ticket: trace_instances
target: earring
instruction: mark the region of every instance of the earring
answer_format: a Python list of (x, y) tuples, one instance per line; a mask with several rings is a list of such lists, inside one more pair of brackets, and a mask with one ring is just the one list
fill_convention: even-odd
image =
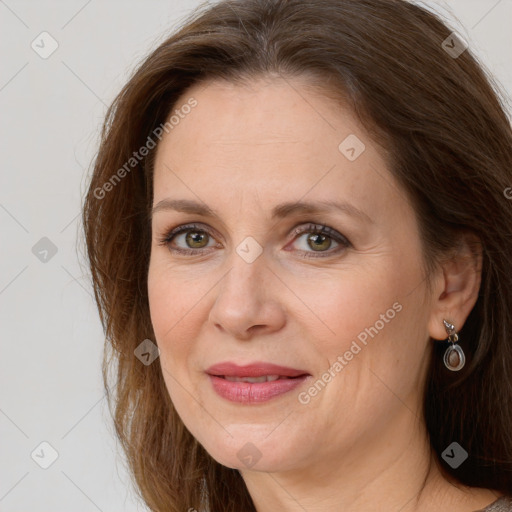
[(445, 352), (443, 359), (445, 366), (451, 371), (458, 371), (464, 367), (465, 363), (465, 355), (461, 347), (457, 344), (458, 338), (454, 325), (450, 323), (445, 320), (443, 320), (446, 330), (448, 334), (448, 340), (451, 344)]

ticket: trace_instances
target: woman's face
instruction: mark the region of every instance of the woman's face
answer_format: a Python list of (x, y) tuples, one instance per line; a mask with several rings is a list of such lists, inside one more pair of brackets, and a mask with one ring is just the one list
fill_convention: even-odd
[[(251, 88), (219, 81), (194, 86), (175, 104), (180, 113), (158, 146), (155, 164), (153, 234), (148, 282), (151, 316), (165, 381), (174, 406), (189, 431), (220, 464), (243, 470), (281, 471), (317, 466), (326, 471), (341, 460), (357, 462), (363, 453), (381, 456), (394, 442), (407, 443), (421, 410), (422, 386), (427, 364), (430, 308), (423, 275), (419, 234), (414, 212), (405, 195), (387, 169), (384, 155), (349, 111), (308, 88), (299, 79), (254, 81)], [(184, 231), (160, 244), (170, 230), (192, 224)], [(267, 382), (249, 382), (242, 377), (273, 375)], [(197, 103), (193, 108), (179, 109), (193, 97)]]

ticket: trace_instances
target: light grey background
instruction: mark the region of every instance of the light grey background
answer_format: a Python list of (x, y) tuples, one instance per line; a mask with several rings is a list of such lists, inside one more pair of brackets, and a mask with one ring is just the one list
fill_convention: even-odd
[[(76, 238), (81, 236), (79, 211), (87, 180), (87, 172), (96, 151), (100, 127), (106, 108), (125, 82), (131, 70), (153, 48), (168, 35), (199, 2), (192, 0), (146, 1), (42, 1), (0, 0), (1, 67), (0, 74), (0, 126), (2, 145), (0, 196), (0, 221), (2, 241), (2, 261), (0, 273), (1, 350), (0, 369), (0, 512), (65, 512), (147, 510), (135, 496), (109, 419), (100, 372), (103, 338), (89, 280)], [(501, 85), (506, 95), (512, 95), (511, 29), (512, 0), (452, 0), (421, 3), (444, 14)], [(53, 54), (44, 59), (30, 47), (34, 40), (39, 52), (51, 50), (51, 39), (39, 35), (46, 30), (59, 45)], [(51, 449), (39, 443), (48, 442), (59, 455), (53, 464), (45, 470), (36, 463), (51, 462)], [(57, 249), (56, 255), (43, 253), (46, 236)]]

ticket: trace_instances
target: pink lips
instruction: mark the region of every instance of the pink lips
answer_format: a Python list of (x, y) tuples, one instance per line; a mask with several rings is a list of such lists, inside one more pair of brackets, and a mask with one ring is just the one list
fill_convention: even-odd
[[(263, 362), (257, 362), (244, 366), (229, 362), (224, 362), (212, 366), (206, 370), (215, 391), (222, 397), (233, 402), (248, 404), (264, 402), (274, 397), (290, 391), (305, 381), (311, 375), (305, 371)], [(271, 380), (263, 382), (236, 382), (225, 378), (261, 378), (269, 375)]]

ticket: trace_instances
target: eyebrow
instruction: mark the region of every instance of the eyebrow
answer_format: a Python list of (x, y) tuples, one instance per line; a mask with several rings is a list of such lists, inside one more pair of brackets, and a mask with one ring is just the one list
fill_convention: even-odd
[[(290, 202), (282, 203), (274, 207), (271, 214), (271, 219), (280, 219), (285, 218), (294, 214), (321, 214), (336, 210), (369, 223), (374, 223), (368, 214), (349, 203), (332, 201), (316, 201), (310, 202), (296, 201)], [(218, 213), (205, 204), (191, 200), (179, 199), (163, 199), (151, 209), (151, 219), (155, 213), (162, 211), (176, 211), (186, 213), (199, 215), (212, 218), (219, 217)]]

